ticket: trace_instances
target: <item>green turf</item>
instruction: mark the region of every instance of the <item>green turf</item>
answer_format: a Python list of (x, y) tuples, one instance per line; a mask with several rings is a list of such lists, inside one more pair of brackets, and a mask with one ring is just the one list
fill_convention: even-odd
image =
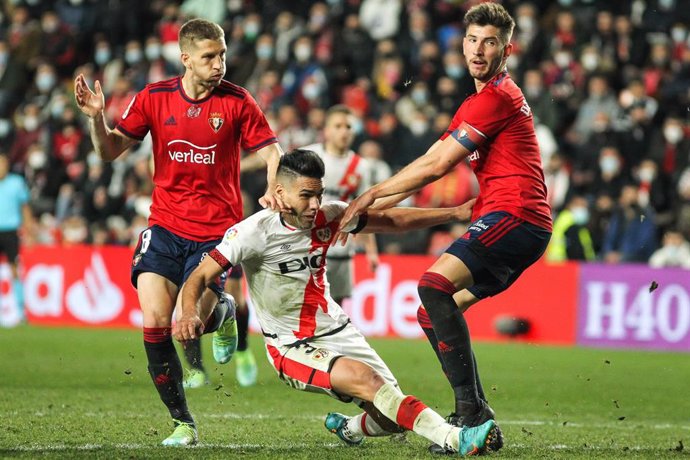
[[(158, 443), (171, 432), (168, 416), (148, 377), (140, 331), (38, 328), (26, 326), (0, 332), (0, 416), (0, 457), (121, 458), (230, 458), (347, 459), (433, 458), (426, 451), (427, 441), (411, 433), (405, 440), (370, 439), (360, 448), (346, 448), (322, 427), (323, 416), (331, 409), (354, 415), (357, 408), (323, 396), (297, 392), (281, 383), (263, 356), (260, 338), (254, 335), (251, 342), (260, 364), (259, 385), (246, 389), (236, 386), (233, 363), (221, 367), (212, 362), (209, 339), (203, 345), (213, 385), (188, 392), (190, 405), (199, 425), (200, 445), (190, 449), (162, 448)], [(506, 436), (506, 447), (495, 458), (687, 458), (690, 445), (690, 355), (517, 345), (476, 344), (476, 351), (486, 390)], [(397, 376), (405, 393), (412, 393), (445, 415), (451, 408), (451, 394), (427, 343), (420, 341), (374, 340), (370, 341)], [(682, 450), (679, 440), (689, 447)]]

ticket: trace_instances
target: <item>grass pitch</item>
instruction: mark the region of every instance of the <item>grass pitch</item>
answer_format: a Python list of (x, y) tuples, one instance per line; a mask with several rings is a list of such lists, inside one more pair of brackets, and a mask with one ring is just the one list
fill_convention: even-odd
[[(164, 448), (159, 443), (172, 431), (168, 415), (147, 375), (141, 331), (40, 328), (25, 326), (0, 332), (0, 458), (213, 458), (348, 459), (436, 458), (426, 452), (428, 442), (410, 432), (405, 439), (368, 439), (360, 448), (347, 448), (323, 428), (324, 414), (334, 410), (350, 414), (358, 413), (356, 406), (343, 404), (324, 396), (304, 393), (286, 387), (265, 360), (260, 337), (252, 336), (251, 343), (260, 365), (258, 385), (239, 389), (234, 377), (234, 365), (217, 366), (211, 358), (209, 338), (204, 341), (204, 354), (213, 384), (201, 389), (188, 391), (188, 400), (199, 427), (200, 445), (188, 449)], [(506, 447), (494, 458), (690, 458), (690, 355), (659, 353), (480, 343), (475, 346), (485, 388), (506, 437)], [(404, 392), (416, 395), (443, 415), (452, 410), (452, 396), (429, 345), (422, 341), (370, 340), (397, 377)]]

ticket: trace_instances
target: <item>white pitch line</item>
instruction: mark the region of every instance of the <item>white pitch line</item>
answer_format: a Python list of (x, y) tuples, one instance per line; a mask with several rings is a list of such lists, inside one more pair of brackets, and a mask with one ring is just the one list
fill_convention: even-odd
[[(3, 449), (7, 452), (57, 452), (77, 450), (82, 451), (97, 451), (111, 448), (125, 450), (159, 449), (163, 447), (157, 444), (122, 443), (108, 444), (89, 444), (79, 445), (51, 444), (34, 444)], [(220, 449), (235, 450), (260, 449), (278, 450), (293, 449), (308, 449), (312, 450), (317, 447), (329, 449), (339, 449), (344, 447), (341, 443), (311, 444), (282, 444), (276, 445), (260, 444), (212, 443), (201, 443), (186, 448), (191, 449)], [(571, 450), (587, 450), (591, 451), (622, 450), (618, 447), (590, 446), (558, 444), (551, 445), (541, 445), (540, 448), (556, 451)], [(635, 451), (658, 451), (659, 448), (644, 446), (626, 446), (624, 450)], [(508, 443), (505, 447), (521, 449), (534, 447), (524, 444), (517, 444)]]

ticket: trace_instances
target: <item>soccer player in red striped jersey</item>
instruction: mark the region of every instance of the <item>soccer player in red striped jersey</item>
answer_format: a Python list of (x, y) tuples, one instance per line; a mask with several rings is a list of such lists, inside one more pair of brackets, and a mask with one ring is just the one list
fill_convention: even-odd
[[(184, 75), (148, 85), (132, 99), (115, 128), (109, 129), (104, 118), (104, 96), (98, 80), (92, 92), (82, 74), (75, 78), (75, 95), (78, 106), (88, 116), (92, 142), (101, 159), (112, 161), (150, 132), (153, 140), (154, 188), (148, 228), (142, 232), (132, 263), (132, 282), (136, 288), (143, 313), (144, 342), (151, 378), (173, 419), (175, 430), (162, 444), (169, 445), (189, 445), (197, 442), (197, 430), (187, 405), (182, 383), (182, 368), (171, 338), (172, 316), (181, 286), (203, 257), (218, 244), (227, 228), (242, 218), (242, 207), (239, 179), (240, 149), (256, 153), (266, 162), (269, 188), (260, 201), (263, 206), (278, 209), (282, 203), (272, 194), (276, 171), (282, 151), (264, 115), (251, 95), (243, 88), (224, 80), (226, 47), (223, 29), (216, 24), (202, 19), (193, 19), (180, 28), (179, 39)], [(237, 345), (233, 299), (223, 297), (221, 283), (216, 283), (204, 292), (201, 305), (206, 332), (213, 332), (214, 358), (221, 363), (229, 361)]]
[[(269, 361), (281, 379), (295, 389), (325, 394), (345, 402), (354, 402), (366, 411), (353, 418), (332, 412), (326, 417), (325, 426), (349, 445), (359, 445), (365, 436), (389, 435), (402, 429), (410, 430), (461, 455), (474, 455), (483, 451), (494, 422), (489, 420), (479, 427), (454, 427), (415, 397), (403, 394), (391, 372), (331, 296), (329, 283), (325, 276), (329, 251), (335, 238), (340, 216), (347, 205), (341, 201), (321, 202), (324, 191), (324, 163), (314, 151), (298, 149), (283, 156), (278, 169), (276, 191), (290, 211), (277, 213), (264, 209), (228, 229), (222, 241), (190, 276), (182, 292), (182, 314), (174, 329), (174, 337), (183, 342), (194, 339), (203, 325), (197, 303), (205, 286), (230, 267), (242, 264), (265, 341)], [(431, 226), (469, 217), (473, 200), (456, 208), (438, 209), (399, 208), (374, 212), (354, 220), (348, 232), (400, 231)]]
[[(418, 291), (423, 305), (418, 312), (418, 319), (435, 351), (455, 395), (455, 411), (448, 418), (464, 426), (475, 426), (495, 417), (487, 403), (478, 376), (464, 312), (481, 299), (498, 294), (509, 287), (523, 271), (541, 257), (549, 241), (552, 228), (551, 215), (531, 111), (521, 91), (506, 71), (506, 61), (512, 50), (510, 41), (515, 21), (501, 5), (486, 1), (471, 8), (465, 15), (466, 34), (463, 43), (463, 51), (477, 90), (461, 104), (445, 134), (422, 156), (391, 178), (374, 186), (351, 203), (342, 220), (342, 226), (368, 208), (378, 199), (393, 201), (395, 196), (408, 194), (445, 175), (461, 161), (468, 159), (479, 181), (480, 190), (468, 231), (456, 241), (421, 278)], [(503, 442), (498, 432), (492, 448), (499, 449)], [(437, 446), (431, 446), (434, 452), (443, 451)]]

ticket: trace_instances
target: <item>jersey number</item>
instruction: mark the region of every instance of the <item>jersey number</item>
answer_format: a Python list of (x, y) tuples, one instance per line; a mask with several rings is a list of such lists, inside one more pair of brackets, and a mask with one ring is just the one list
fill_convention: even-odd
[(151, 229), (146, 229), (141, 235), (141, 245), (139, 253), (144, 254), (147, 250), (149, 246), (151, 239)]

